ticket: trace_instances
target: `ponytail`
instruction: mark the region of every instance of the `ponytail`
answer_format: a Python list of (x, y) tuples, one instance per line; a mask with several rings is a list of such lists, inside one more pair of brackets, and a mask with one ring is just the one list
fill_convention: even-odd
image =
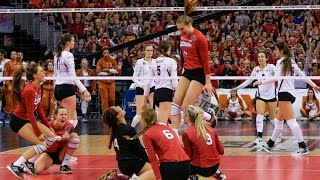
[(134, 140), (138, 138), (139, 138), (139, 136), (143, 134), (150, 128), (154, 125), (156, 124), (157, 120), (157, 114), (154, 109), (149, 108), (142, 112), (141, 117), (141, 118), (147, 125), (139, 132), (134, 136), (132, 137), (127, 136), (123, 136), (125, 139), (130, 140)]
[(192, 105), (189, 105), (186, 109), (186, 115), (191, 123), (194, 123), (197, 130), (197, 136), (201, 135), (206, 142), (207, 139), (207, 130), (210, 131), (210, 130), (204, 123), (203, 117), (202, 116), (199, 111), (199, 108)]
[(72, 40), (73, 38), (74, 37), (70, 34), (65, 34), (61, 35), (60, 39), (57, 43), (56, 49), (57, 55), (56, 55), (58, 59), (60, 58), (61, 54), (65, 47), (67, 42)]
[(12, 89), (13, 93), (13, 101), (16, 102), (21, 103), (22, 101), (21, 94), (20, 94), (22, 89), (24, 88), (22, 87), (21, 86), (21, 82), (22, 76), (25, 71), (25, 70), (22, 65), (21, 67), (14, 72), (13, 79), (13, 85)]
[(287, 45), (284, 42), (280, 42), (276, 44), (276, 47), (280, 50), (278, 51), (282, 51), (282, 55), (284, 58), (282, 62), (283, 63), (282, 70), (281, 72), (283, 76), (284, 76), (289, 73), (290, 75), (292, 72), (292, 63), (291, 59), (290, 50)]

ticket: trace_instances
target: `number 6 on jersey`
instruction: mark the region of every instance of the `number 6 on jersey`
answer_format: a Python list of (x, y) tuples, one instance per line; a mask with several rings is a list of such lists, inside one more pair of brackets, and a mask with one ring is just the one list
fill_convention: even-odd
[(174, 135), (168, 130), (164, 130), (162, 131), (164, 135), (165, 135), (167, 139), (173, 139), (174, 137)]

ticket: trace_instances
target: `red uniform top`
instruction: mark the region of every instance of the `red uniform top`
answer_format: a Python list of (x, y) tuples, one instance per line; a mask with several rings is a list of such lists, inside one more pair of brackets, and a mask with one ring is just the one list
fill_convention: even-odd
[(164, 125), (162, 125), (156, 124), (150, 128), (144, 133), (143, 138), (143, 142), (145, 146), (149, 159), (150, 162), (156, 177), (156, 179), (161, 179), (159, 164), (165, 162), (180, 162), (189, 160), (188, 156), (185, 152), (180, 143), (179, 139), (174, 131), (170, 128)]
[(180, 46), (183, 55), (184, 61), (184, 65), (183, 63), (184, 68), (189, 70), (199, 68), (203, 68), (205, 74), (210, 74), (209, 57), (208, 53), (209, 51), (208, 46), (208, 42), (206, 38), (199, 30), (195, 29), (194, 29), (193, 33), (189, 36), (183, 35), (181, 35)]
[(34, 112), (37, 111), (42, 123), (48, 127), (49, 127), (48, 121), (43, 110), (41, 102), (41, 91), (40, 87), (36, 87), (31, 83), (27, 83), (20, 94), (22, 99), (22, 102), (17, 105), (14, 110), (13, 114), (17, 117), (23, 120), (28, 121), (30, 122), (33, 128), (36, 135), (39, 136), (41, 135), (41, 132), (37, 124), (35, 117)]
[[(67, 121), (62, 129), (56, 129), (53, 125), (53, 121), (50, 121), (49, 123), (50, 127), (54, 130), (55, 134), (62, 137), (67, 131), (70, 135), (73, 131), (74, 133), (74, 127), (71, 123)], [(57, 141), (49, 147), (46, 151), (47, 152), (57, 152), (59, 151), (66, 145), (67, 141)]]
[(197, 132), (197, 130), (195, 126), (196, 125), (191, 125), (189, 128), (184, 131), (182, 135), (182, 139), (184, 144), (184, 149), (191, 159), (193, 165), (198, 167), (205, 168), (211, 167), (220, 162), (220, 155), (224, 155), (224, 149), (216, 133), (213, 128), (207, 126), (210, 130), (211, 131), (206, 133), (210, 136), (208, 136), (206, 142), (203, 137), (199, 135), (198, 137)]

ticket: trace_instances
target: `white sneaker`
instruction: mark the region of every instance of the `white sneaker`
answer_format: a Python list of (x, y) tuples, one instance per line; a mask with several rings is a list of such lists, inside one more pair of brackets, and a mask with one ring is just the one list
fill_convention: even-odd
[(301, 121), (305, 121), (309, 119), (305, 117), (301, 117)]
[(257, 138), (253, 143), (254, 145), (261, 146), (263, 142), (263, 139), (261, 137), (257, 137)]
[(234, 119), (236, 120), (234, 121), (239, 121), (243, 118), (240, 117), (238, 117)]
[(310, 153), (308, 149), (309, 148), (300, 148), (298, 149), (294, 152), (292, 154), (293, 156), (297, 156), (306, 155)]
[(267, 143), (263, 143), (261, 147), (261, 149), (262, 149), (267, 152), (271, 154), (273, 152), (271, 151), (273, 147), (269, 147)]
[(71, 162), (75, 162), (79, 159), (77, 157), (73, 156), (72, 155), (69, 161)]

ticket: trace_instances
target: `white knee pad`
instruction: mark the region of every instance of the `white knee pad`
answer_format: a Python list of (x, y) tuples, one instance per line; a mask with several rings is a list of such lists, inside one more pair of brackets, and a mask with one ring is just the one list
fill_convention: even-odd
[(175, 116), (176, 115), (180, 115), (181, 113), (181, 107), (178, 105), (174, 103), (171, 103), (171, 115)]
[(72, 149), (77, 149), (80, 145), (80, 139), (70, 139), (70, 141), (68, 143), (68, 147)]
[(278, 121), (280, 120), (275, 119), (274, 123), (275, 121), (275, 128), (281, 130), (283, 130), (283, 123), (285, 122), (281, 121)]
[(35, 144), (37, 145), (33, 145), (33, 147), (37, 154), (40, 154), (46, 151), (47, 149), (44, 145), (40, 144)]
[(287, 123), (290, 129), (293, 130), (294, 128), (299, 126), (297, 122), (295, 121), (297, 120), (287, 120)]

